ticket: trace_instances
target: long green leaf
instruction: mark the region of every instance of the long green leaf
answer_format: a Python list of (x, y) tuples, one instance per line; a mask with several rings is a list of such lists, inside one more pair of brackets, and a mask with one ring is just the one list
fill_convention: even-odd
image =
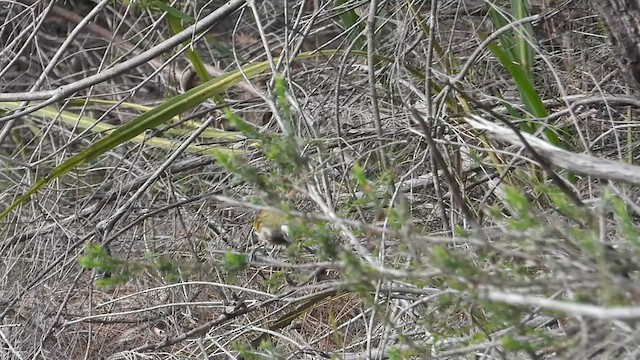
[(355, 9), (345, 10), (345, 9), (350, 1), (348, 0), (334, 0), (334, 10), (339, 13), (338, 17), (343, 26), (346, 29), (344, 30), (351, 29), (350, 35), (356, 42), (356, 47), (359, 49), (364, 49), (365, 45), (363, 38), (361, 35), (364, 30), (365, 26), (361, 20)]
[[(211, 80), (211, 78), (199, 54), (191, 48), (190, 41), (186, 41), (182, 44), (186, 47), (186, 55), (190, 62), (194, 70), (201, 81), (204, 82)], [(184, 30), (184, 28), (180, 22), (187, 15), (172, 7), (164, 3), (167, 13), (167, 20), (174, 34), (176, 34)], [(161, 3), (160, 1), (156, 1), (156, 3)], [(172, 9), (173, 11), (167, 11), (169, 9)], [(185, 15), (183, 17), (179, 14)]]
[(55, 167), (44, 177), (40, 179), (25, 193), (0, 214), (0, 219), (5, 218), (10, 212), (23, 203), (27, 202), (36, 192), (49, 182), (62, 176), (75, 167), (91, 160), (134, 138), (148, 129), (152, 129), (169, 121), (177, 115), (194, 108), (214, 95), (244, 80), (243, 73), (248, 77), (255, 76), (269, 68), (268, 61), (244, 67), (242, 72), (236, 71), (211, 80), (171, 99), (138, 117), (132, 121), (114, 130), (107, 136), (98, 141), (94, 144)]
[[(515, 81), (520, 93), (521, 99), (525, 105), (525, 107), (534, 117), (541, 118), (549, 116), (545, 106), (537, 92), (529, 75), (521, 65), (513, 61), (511, 56), (495, 43), (491, 43), (487, 46), (491, 52), (507, 70)], [(551, 127), (546, 127), (543, 133), (547, 141), (551, 144), (561, 147), (561, 142), (556, 132)]]
[(507, 70), (516, 82), (519, 92), (527, 110), (535, 117), (544, 117), (548, 116), (546, 108), (537, 93), (530, 78), (525, 70), (518, 64), (513, 61), (511, 56), (499, 46), (492, 42), (488, 47), (491, 52)]
[[(50, 119), (60, 118), (60, 120), (71, 127), (76, 127), (84, 130), (88, 129), (94, 133), (101, 134), (107, 134), (112, 132), (119, 127), (104, 122), (100, 122), (93, 118), (86, 115), (81, 116), (75, 112), (67, 111), (61, 111), (51, 106), (32, 112), (29, 116), (39, 116)], [(208, 128), (202, 132), (201, 137), (204, 138), (217, 141), (238, 141), (246, 138), (242, 134), (236, 131), (231, 131)], [(151, 146), (168, 149), (174, 149), (178, 143), (174, 141), (140, 134), (130, 140), (137, 143), (144, 143)], [(105, 105), (119, 105), (123, 107), (146, 112), (152, 110), (152, 107), (132, 103), (107, 100), (91, 99), (87, 99), (87, 103)], [(189, 134), (193, 129), (198, 128), (201, 124), (195, 121), (187, 121), (183, 123), (186, 129), (179, 129), (174, 127), (170, 127), (162, 130), (163, 133), (175, 136), (184, 136)], [(10, 111), (19, 109), (19, 102), (6, 102), (0, 104), (0, 108)], [(179, 121), (179, 117), (175, 116), (172, 120)], [(77, 101), (84, 103), (82, 99)]]
[[(529, 23), (525, 23), (518, 29), (520, 30), (514, 32), (514, 40), (517, 46), (516, 51), (517, 56), (516, 58), (528, 74), (531, 74), (533, 63), (533, 58), (534, 50), (531, 44), (533, 43), (533, 26)], [(516, 19), (522, 19), (530, 15), (530, 4), (528, 0), (512, 0), (512, 12)]]
[(153, 2), (153, 6), (154, 6), (160, 10), (166, 12), (168, 16), (172, 17), (190, 24), (193, 24), (195, 21), (195, 19), (187, 14), (173, 7), (168, 4), (158, 0)]
[[(222, 91), (244, 80), (245, 76), (250, 78), (263, 72), (269, 68), (268, 61), (246, 66), (241, 71), (237, 71), (220, 76), (204, 83), (182, 94), (175, 97), (137, 117), (129, 123), (110, 131), (108, 135), (84, 150), (65, 161), (50, 171), (45, 177), (38, 179), (34, 185), (0, 214), (0, 219), (4, 218), (13, 210), (30, 199), (34, 194), (48, 183), (64, 175), (72, 169), (95, 158), (136, 137), (149, 129), (153, 129), (168, 122), (177, 115), (190, 110)], [(323, 50), (298, 54), (297, 59), (304, 59), (320, 55), (333, 56), (341, 50)], [(407, 70), (419, 78), (424, 78), (424, 74), (406, 63)], [(390, 59), (375, 54), (377, 60), (389, 62), (394, 62)], [(367, 56), (365, 51), (353, 51), (356, 56)], [(203, 146), (203, 152), (212, 148)], [(229, 149), (213, 149), (214, 152)]]
[[(513, 61), (518, 61), (518, 55), (516, 47), (513, 36), (513, 31), (509, 31), (502, 33), (499, 37), (502, 47), (509, 55)], [(508, 25), (508, 19), (501, 13), (499, 9), (492, 6), (488, 13), (490, 19), (495, 29), (499, 29), (504, 27)]]

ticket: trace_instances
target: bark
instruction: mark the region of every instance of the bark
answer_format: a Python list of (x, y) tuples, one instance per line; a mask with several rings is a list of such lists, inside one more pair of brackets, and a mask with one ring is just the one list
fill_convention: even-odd
[(609, 36), (614, 46), (614, 53), (619, 66), (623, 73), (627, 79), (629, 85), (634, 87), (640, 91), (640, 0), (595, 0), (591, 2), (602, 18), (609, 31)]

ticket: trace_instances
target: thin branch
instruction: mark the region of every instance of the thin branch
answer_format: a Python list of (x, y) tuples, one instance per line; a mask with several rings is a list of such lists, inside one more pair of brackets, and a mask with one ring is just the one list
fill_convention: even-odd
[[(575, 153), (556, 147), (544, 141), (526, 133), (520, 133), (531, 148), (541, 156), (552, 164), (570, 171), (576, 173), (603, 179), (622, 181), (631, 184), (640, 185), (640, 166), (633, 165), (622, 162), (598, 158), (590, 155)], [(503, 141), (522, 146), (526, 146), (517, 134), (511, 129), (496, 124), (476, 115), (464, 118), (467, 122), (476, 129), (486, 131)]]
[(194, 34), (198, 34), (206, 31), (245, 4), (245, 0), (231, 0), (224, 5), (220, 7), (204, 18), (200, 21), (148, 50), (107, 70), (70, 84), (64, 85), (52, 90), (32, 92), (4, 93), (0, 93), (0, 102), (19, 101), (27, 101), (44, 100), (44, 102), (25, 110), (6, 117), (0, 118), (0, 122), (17, 118), (28, 114), (65, 98), (79, 91), (111, 79), (128, 71), (131, 69), (146, 63), (179, 45), (183, 42), (191, 39)]

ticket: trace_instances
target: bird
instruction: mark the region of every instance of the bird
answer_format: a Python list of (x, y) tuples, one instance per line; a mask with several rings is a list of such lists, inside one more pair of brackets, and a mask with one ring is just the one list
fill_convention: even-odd
[(289, 231), (289, 227), (285, 224), (286, 220), (285, 216), (277, 212), (266, 210), (260, 210), (256, 216), (253, 223), (253, 231), (257, 236), (259, 241), (265, 244), (285, 246), (290, 244)]

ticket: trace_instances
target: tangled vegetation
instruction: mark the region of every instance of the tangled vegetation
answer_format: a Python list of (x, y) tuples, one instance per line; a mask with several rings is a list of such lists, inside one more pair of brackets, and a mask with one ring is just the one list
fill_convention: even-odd
[[(173, 358), (234, 359), (405, 359), (636, 358), (640, 344), (636, 323), (640, 315), (640, 261), (638, 135), (634, 122), (640, 103), (616, 68), (604, 27), (588, 1), (415, 1), (163, 1), (0, 1), (0, 160), (0, 250), (1, 262), (0, 352), (4, 358), (89, 359)], [(287, 225), (287, 246), (259, 243), (253, 228), (257, 214), (265, 212)]]

